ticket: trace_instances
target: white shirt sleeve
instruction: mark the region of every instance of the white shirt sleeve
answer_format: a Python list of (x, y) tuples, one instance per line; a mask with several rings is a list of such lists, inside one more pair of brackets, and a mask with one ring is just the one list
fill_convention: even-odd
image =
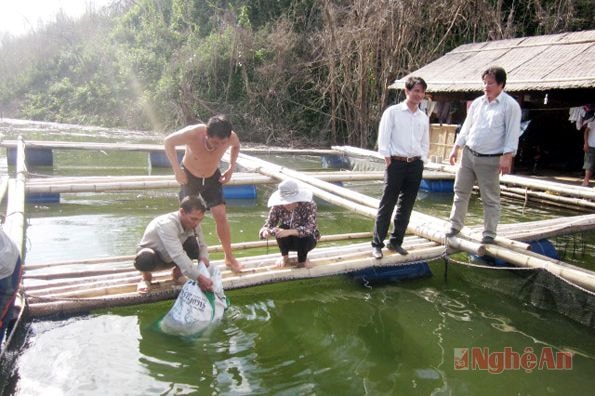
[(388, 109), (383, 112), (379, 126), (378, 137), (378, 153), (385, 157), (391, 157), (390, 148), (391, 140), (392, 124), (391, 120), (390, 113)]
[(421, 140), (420, 144), (422, 151), (422, 161), (427, 164), (430, 144), (429, 139), (429, 119), (427, 119), (427, 123), (426, 124), (424, 133)]
[(464, 147), (467, 141), (467, 138), (475, 117), (474, 113), (479, 102), (478, 98), (472, 102), (472, 103), (468, 110), (467, 115), (459, 133), (456, 139), (455, 144), (460, 147)]
[(521, 111), (520, 107), (514, 98), (510, 97), (510, 100), (508, 101), (505, 116), (505, 133), (503, 153), (512, 153), (515, 155), (518, 147), (518, 143), (521, 133), (520, 126), (521, 128)]

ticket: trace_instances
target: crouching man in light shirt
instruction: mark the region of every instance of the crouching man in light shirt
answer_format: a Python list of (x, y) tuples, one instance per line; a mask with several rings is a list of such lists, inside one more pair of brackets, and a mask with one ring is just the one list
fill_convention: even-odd
[[(151, 221), (147, 227), (137, 249), (134, 265), (137, 270), (141, 271), (143, 278), (137, 287), (137, 291), (142, 294), (149, 292), (152, 285), (152, 272), (165, 269), (172, 268), (172, 278), (176, 284), (183, 284), (186, 280), (184, 276), (192, 280), (196, 280), (203, 291), (212, 291), (213, 283), (209, 278), (201, 274), (201, 266), (206, 268), (209, 264), (207, 247), (200, 224), (205, 214), (206, 206), (202, 198), (195, 196), (187, 196), (181, 201), (179, 210), (174, 212), (159, 216)], [(198, 260), (198, 265), (194, 264), (193, 259)]]

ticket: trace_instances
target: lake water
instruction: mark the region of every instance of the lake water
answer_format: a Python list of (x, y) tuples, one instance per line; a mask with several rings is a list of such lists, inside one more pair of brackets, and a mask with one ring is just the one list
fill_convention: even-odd
[[(172, 301), (106, 310), (59, 320), (35, 320), (27, 326), (27, 341), (16, 363), (16, 395), (87, 395), (268, 394), (497, 395), (591, 394), (595, 386), (595, 341), (593, 330), (553, 311), (534, 308), (506, 289), (506, 285), (514, 286), (520, 276), (515, 272), (490, 271), (449, 264), (446, 279), (444, 261), (430, 262), (433, 277), (398, 283), (363, 284), (345, 276), (291, 282), (227, 291), (232, 303), (223, 320), (195, 338), (171, 337), (160, 332), (155, 325), (171, 307)], [(27, 205), (27, 263), (133, 254), (147, 223), (155, 216), (177, 209), (176, 190), (157, 190), (117, 193), (63, 195), (59, 204)], [(125, 175), (170, 172), (148, 168), (145, 153), (94, 153), (79, 151), (56, 151), (54, 167), (30, 170), (41, 174), (68, 175)], [(6, 139), (23, 132), (30, 139), (153, 141), (157, 137), (136, 133), (41, 125), (16, 127), (0, 123)], [(275, 186), (260, 186), (256, 201), (229, 202), (228, 214), (234, 242), (255, 240), (268, 210), (264, 204)], [(374, 221), (320, 201), (318, 223), (323, 234), (370, 231)], [(553, 240), (572, 264), (595, 269), (595, 233)], [(533, 207), (523, 208), (519, 202), (503, 201), (503, 223), (525, 221), (564, 216), (571, 212)], [(452, 195), (420, 193), (415, 210), (444, 218), (448, 217)], [(542, 367), (526, 364), (505, 368), (498, 365), (497, 356), (505, 351), (527, 358), (535, 355)], [(456, 370), (455, 361), (466, 349), (478, 359), (489, 354), (492, 364)], [(319, 157), (264, 158), (288, 163), (290, 167), (302, 170), (319, 168)], [(548, 356), (572, 351), (572, 367), (554, 371)], [(376, 198), (381, 194), (381, 183), (371, 182), (346, 185)], [(481, 203), (474, 197), (467, 224), (480, 224)], [(218, 244), (211, 217), (203, 221), (208, 244)], [(456, 256), (466, 261), (466, 255)]]

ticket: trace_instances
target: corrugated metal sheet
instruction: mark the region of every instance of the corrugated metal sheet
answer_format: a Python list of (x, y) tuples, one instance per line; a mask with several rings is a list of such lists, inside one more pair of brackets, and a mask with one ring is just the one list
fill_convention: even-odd
[(482, 91), (481, 73), (490, 66), (502, 66), (507, 72), (506, 91), (520, 91), (583, 88), (595, 88), (595, 30), (494, 41), (462, 45), (433, 62), (394, 82), (389, 88), (402, 89), (405, 81), (410, 75), (421, 76), (428, 84), (428, 92), (459, 92)]

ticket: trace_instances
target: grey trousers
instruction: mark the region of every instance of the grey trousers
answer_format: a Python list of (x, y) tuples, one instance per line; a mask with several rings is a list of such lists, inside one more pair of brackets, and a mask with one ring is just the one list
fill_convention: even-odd
[(500, 157), (476, 157), (465, 147), (463, 151), (461, 162), (456, 175), (454, 187), (454, 200), (449, 220), (452, 228), (459, 230), (463, 228), (464, 224), (464, 219), (467, 213), (470, 198), (475, 181), (477, 181), (480, 191), (484, 212), (484, 227), (483, 236), (495, 237), (497, 233), (497, 227), (500, 216), (500, 200), (499, 167)]

